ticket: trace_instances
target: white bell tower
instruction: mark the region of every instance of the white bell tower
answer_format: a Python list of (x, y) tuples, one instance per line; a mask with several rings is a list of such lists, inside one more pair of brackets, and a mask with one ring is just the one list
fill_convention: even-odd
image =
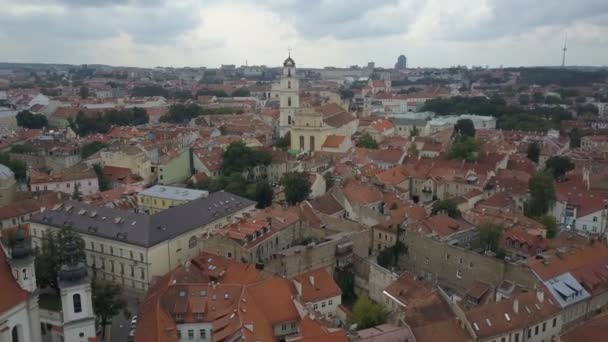
[(66, 250), (67, 260), (66, 264), (62, 265), (58, 274), (62, 305), (64, 341), (77, 342), (87, 342), (91, 338), (96, 337), (95, 324), (95, 315), (93, 309), (91, 284), (87, 272), (87, 268), (83, 261), (79, 259), (77, 249), (77, 241), (71, 240), (66, 243)]
[(299, 81), (296, 74), (296, 66), (294, 61), (289, 54), (288, 58), (283, 62), (283, 70), (280, 82), (280, 110), (279, 133), (282, 138), (289, 130), (292, 123), (294, 122), (295, 116), (300, 106), (299, 99)]

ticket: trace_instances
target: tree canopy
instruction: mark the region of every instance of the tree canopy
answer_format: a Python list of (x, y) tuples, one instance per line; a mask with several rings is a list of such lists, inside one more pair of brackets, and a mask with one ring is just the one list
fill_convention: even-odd
[(499, 250), (499, 246), (502, 233), (503, 229), (500, 225), (492, 224), (484, 224), (477, 227), (479, 228), (480, 238), (479, 236), (481, 246), (483, 247), (485, 251), (491, 251), (497, 253)]
[(49, 286), (55, 289), (58, 289), (57, 277), (60, 267), (66, 262), (67, 258), (64, 247), (68, 241), (75, 239), (78, 247), (77, 254), (80, 260), (85, 260), (84, 241), (80, 235), (67, 227), (65, 227), (58, 231), (45, 231), (42, 238), (42, 242), (40, 247), (36, 249), (35, 268), (38, 285), (42, 287)]
[(477, 160), (480, 147), (479, 143), (473, 138), (468, 136), (464, 136), (456, 139), (452, 144), (449, 153), (449, 157), (452, 159), (456, 159), (463, 160), (468, 162), (472, 162)]
[(454, 127), (454, 130), (457, 135), (461, 137), (469, 137), (474, 138), (476, 132), (473, 121), (470, 119), (461, 119), (459, 120), (458, 120)]
[(100, 150), (108, 146), (106, 143), (99, 141), (93, 141), (83, 146), (80, 153), (82, 158), (84, 159), (94, 154)]
[(237, 141), (231, 143), (226, 150), (223, 156), (222, 173), (226, 174), (237, 173), (242, 173), (243, 171), (247, 171), (258, 165), (269, 165), (272, 160), (272, 156), (266, 151), (255, 150), (247, 147), (245, 143), (241, 141)]
[(264, 180), (257, 183), (255, 190), (255, 199), (257, 202), (256, 208), (262, 209), (272, 205), (272, 201), (274, 196), (274, 192), (272, 186), (268, 182)]
[(26, 179), (26, 173), (27, 167), (26, 163), (21, 160), (13, 158), (12, 159), (8, 153), (0, 153), (0, 164), (4, 165), (11, 169), (15, 175), (15, 179), (23, 181)]
[(561, 156), (553, 156), (546, 160), (545, 166), (547, 171), (550, 172), (555, 180), (558, 181), (562, 180), (567, 172), (574, 169), (575, 167), (574, 163), (567, 157)]
[(309, 181), (306, 173), (300, 172), (291, 172), (285, 173), (281, 182), (284, 187), (285, 197), (286, 201), (290, 204), (294, 205), (301, 202), (306, 199), (307, 199), (311, 191), (311, 185)]
[(160, 96), (168, 98), (169, 96), (169, 90), (159, 85), (143, 85), (141, 86), (137, 86), (132, 89), (131, 95), (137, 97), (141, 97)]
[(527, 149), (527, 158), (532, 161), (538, 164), (541, 151), (540, 146), (538, 142), (532, 142), (528, 144)]
[(553, 216), (549, 215), (543, 215), (537, 220), (542, 224), (543, 224), (546, 230), (546, 237), (550, 239), (555, 238), (557, 235), (559, 230), (558, 225), (557, 219)]
[(358, 140), (356, 143), (356, 147), (372, 149), (378, 149), (378, 144), (374, 139), (369, 133), (364, 133)]
[(162, 116), (159, 120), (160, 122), (175, 123), (187, 123), (191, 120), (199, 116), (204, 115), (212, 115), (233, 114), (239, 112), (231, 108), (222, 107), (220, 108), (203, 108), (197, 104), (194, 103), (190, 104), (183, 104), (175, 104), (170, 107), (168, 113)]
[(386, 322), (388, 316), (388, 312), (382, 304), (375, 303), (365, 296), (360, 296), (356, 301), (353, 307), (353, 318), (357, 325), (357, 329), (364, 329), (376, 326), (382, 324)]
[[(112, 318), (122, 313), (126, 317), (130, 316), (127, 310), (127, 303), (122, 294), (122, 287), (115, 283), (104, 280), (96, 279), (91, 283), (93, 309), (102, 327), (105, 328), (110, 322)], [(104, 328), (102, 337), (105, 337), (105, 330)]]
[(530, 217), (540, 217), (550, 210), (555, 202), (556, 198), (552, 174), (545, 171), (539, 171), (529, 180), (529, 186), (530, 198), (526, 206), (526, 215)]
[(108, 110), (102, 113), (96, 113), (86, 114), (82, 111), (78, 112), (75, 120), (71, 122), (72, 128), (80, 135), (87, 135), (99, 133), (105, 133), (109, 131), (112, 126), (133, 126), (142, 125), (148, 123), (148, 117), (146, 112), (144, 109), (135, 107), (136, 108), (120, 109), (114, 109)]
[(16, 116), (17, 126), (32, 129), (40, 129), (48, 126), (48, 121), (47, 117), (42, 114), (34, 114), (27, 110), (24, 110), (19, 112)]
[(431, 215), (435, 215), (443, 213), (453, 218), (460, 218), (462, 214), (458, 208), (456, 202), (451, 199), (446, 199), (444, 200), (438, 200), (433, 203), (432, 208)]

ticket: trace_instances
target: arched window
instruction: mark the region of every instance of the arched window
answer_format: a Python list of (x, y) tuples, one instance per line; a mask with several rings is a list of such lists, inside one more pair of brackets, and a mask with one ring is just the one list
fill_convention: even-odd
[(288, 81), (288, 89), (291, 89), (291, 81)]
[(19, 325), (17, 325), (13, 327), (11, 331), (11, 338), (12, 342), (19, 342), (21, 341), (20, 337), (21, 333), (20, 334), (21, 326)]
[(288, 107), (291, 107), (292, 103), (291, 97), (288, 97)]
[(299, 143), (301, 152), (302, 151), (304, 151), (304, 143), (305, 139), (304, 136), (300, 136)]
[(292, 120), (291, 116), (288, 116), (288, 125), (291, 125), (292, 121)]
[(195, 238), (194, 236), (189, 239), (189, 248), (193, 248), (196, 247), (197, 243), (197, 241), (196, 236)]
[(22, 272), (23, 276), (23, 280), (27, 280), (27, 269), (23, 269)]
[(315, 149), (315, 138), (314, 136), (310, 136), (310, 151), (314, 151)]
[(291, 68), (287, 68), (289, 69), (286, 71), (288, 71), (288, 75), (286, 76), (291, 77)]
[(74, 313), (78, 313), (82, 312), (82, 307), (81, 298), (80, 294), (74, 294), (73, 297), (73, 305)]

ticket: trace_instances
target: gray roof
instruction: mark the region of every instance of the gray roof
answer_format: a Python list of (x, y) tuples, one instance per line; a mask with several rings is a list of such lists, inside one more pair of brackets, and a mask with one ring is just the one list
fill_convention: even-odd
[(196, 199), (202, 197), (206, 197), (209, 195), (209, 191), (198, 190), (179, 187), (160, 185), (156, 185), (139, 193), (139, 195), (156, 197), (174, 200), (187, 201)]
[(207, 198), (199, 198), (184, 204), (160, 212), (152, 215), (129, 212), (107, 207), (99, 207), (84, 203), (70, 200), (55, 208), (33, 215), (28, 221), (56, 227), (71, 226), (75, 231), (84, 234), (102, 237), (140, 246), (149, 247), (178, 236), (249, 207), (256, 204), (252, 201), (224, 191), (212, 193)]
[(557, 301), (562, 308), (577, 303), (590, 297), (590, 295), (574, 277), (568, 272), (567, 272), (550, 279), (544, 283), (552, 295)]
[(0, 164), (0, 178), (3, 179), (10, 179), (14, 178), (14, 174), (12, 170), (6, 166), (2, 164)]

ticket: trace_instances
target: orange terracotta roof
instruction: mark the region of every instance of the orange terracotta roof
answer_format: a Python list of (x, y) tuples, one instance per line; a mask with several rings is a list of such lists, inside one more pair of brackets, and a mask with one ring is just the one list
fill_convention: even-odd
[(381, 202), (383, 197), (381, 192), (376, 188), (366, 184), (354, 179), (349, 179), (343, 183), (343, 187), (342, 189), (346, 198), (350, 201), (349, 202), (366, 205)]
[(448, 319), (436, 322), (423, 326), (414, 328), (413, 331), (417, 342), (441, 342), (445, 341), (456, 342), (470, 342), (474, 339), (469, 335), (468, 331), (460, 327), (459, 321), (455, 318)]
[[(336, 296), (340, 296), (342, 293), (340, 289), (330, 274), (324, 267), (319, 269), (310, 271), (295, 277), (293, 281), (301, 286), (301, 298), (304, 303), (312, 303), (331, 298)], [(297, 284), (295, 288), (299, 288)]]
[(596, 341), (608, 341), (608, 315), (602, 315), (594, 318), (588, 321), (583, 323), (575, 328), (567, 332), (561, 336), (561, 342), (573, 342)]
[(344, 141), (346, 137), (341, 135), (328, 135), (322, 147), (331, 148), (338, 148)]
[(17, 282), (14, 277), (9, 264), (8, 259), (4, 252), (0, 250), (0, 287), (3, 291), (0, 291), (0, 313), (3, 314), (12, 308), (26, 301), (29, 295), (27, 291), (23, 290)]

